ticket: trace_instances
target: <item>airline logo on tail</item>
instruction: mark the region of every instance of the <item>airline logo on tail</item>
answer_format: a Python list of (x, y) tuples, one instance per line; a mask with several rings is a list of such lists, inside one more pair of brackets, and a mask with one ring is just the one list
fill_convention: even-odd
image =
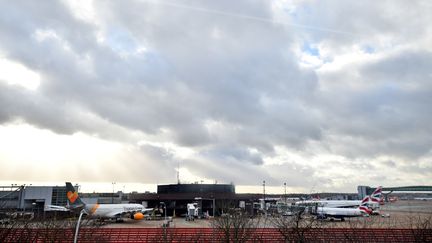
[(74, 203), (78, 197), (78, 193), (75, 191), (76, 192), (68, 191), (67, 193), (67, 197), (71, 203)]
[(67, 193), (66, 195), (68, 199), (70, 207), (76, 208), (81, 207), (85, 205), (81, 200), (78, 194), (78, 193), (70, 182), (66, 182), (66, 187)]
[(372, 211), (367, 205), (369, 201), (369, 196), (366, 196), (362, 201), (360, 207), (359, 205), (359, 210), (360, 210), (365, 213), (367, 214), (371, 214), (372, 212)]
[(376, 202), (380, 202), (381, 200), (382, 190), (382, 186), (379, 186), (371, 195), (370, 197), (371, 201)]
[(365, 206), (360, 206), (359, 209), (366, 214), (371, 214), (372, 212), (373, 211), (369, 208)]

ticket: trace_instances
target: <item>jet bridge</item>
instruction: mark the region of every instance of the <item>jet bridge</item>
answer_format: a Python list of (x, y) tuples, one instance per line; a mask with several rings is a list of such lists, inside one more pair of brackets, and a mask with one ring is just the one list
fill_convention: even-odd
[[(385, 197), (386, 201), (389, 194), (393, 192), (432, 192), (432, 186), (402, 186), (400, 187), (383, 187), (382, 190), (384, 192), (383, 194)], [(358, 186), (358, 190), (359, 198), (361, 198), (367, 195), (369, 195), (376, 189), (375, 187), (363, 186)]]

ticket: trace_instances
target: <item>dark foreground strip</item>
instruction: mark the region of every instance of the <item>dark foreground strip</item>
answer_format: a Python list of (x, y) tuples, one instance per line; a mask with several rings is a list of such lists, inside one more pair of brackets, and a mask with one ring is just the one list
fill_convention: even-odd
[[(210, 228), (84, 228), (80, 230), (79, 238), (79, 242), (177, 242), (175, 243), (190, 242), (297, 242), (301, 241), (306, 242), (432, 242), (432, 229), (396, 229), (374, 228), (362, 228), (356, 229), (351, 228), (293, 229), (259, 228), (251, 228), (240, 230), (223, 231)], [(0, 229), (0, 242), (73, 242), (74, 229), (31, 229), (22, 228), (18, 229)]]

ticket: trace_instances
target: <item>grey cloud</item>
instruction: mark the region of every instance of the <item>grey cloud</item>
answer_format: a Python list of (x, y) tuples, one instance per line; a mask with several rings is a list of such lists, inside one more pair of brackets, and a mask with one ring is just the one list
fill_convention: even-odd
[(425, 85), (429, 90), (431, 87), (430, 79), (432, 79), (431, 75), (432, 71), (430, 69), (432, 58), (432, 53), (429, 51), (415, 51), (407, 50), (396, 53), (384, 59), (373, 62), (367, 64), (359, 70), (362, 73), (368, 73), (368, 79), (364, 82), (371, 82), (387, 84), (391, 88), (391, 83), (394, 86), (400, 85), (403, 87), (410, 87), (410, 83), (413, 87)]
[(410, 173), (414, 173), (418, 175), (422, 175), (427, 177), (432, 175), (432, 166), (429, 165), (423, 166), (418, 163), (414, 162), (415, 163), (411, 162), (412, 163), (404, 164), (400, 167), (406, 172)]
[[(373, 62), (367, 63), (346, 72), (359, 72), (358, 78), (354, 80), (345, 80), (340, 75), (338, 81), (341, 85), (333, 90), (321, 94), (322, 109), (327, 111), (323, 113), (329, 118), (325, 125), (329, 128), (326, 133), (336, 137), (346, 143), (339, 145), (345, 149), (335, 151), (350, 156), (359, 156), (372, 157), (380, 155), (396, 155), (405, 158), (416, 159), (429, 152), (432, 145), (432, 141), (428, 135), (432, 130), (431, 122), (432, 118), (429, 105), (432, 101), (430, 82), (427, 82), (430, 71), (428, 67), (432, 64), (432, 59), (429, 52), (420, 53), (408, 51), (404, 51)], [(367, 84), (363, 90), (352, 89), (349, 84), (355, 82)]]
[[(110, 48), (95, 43), (95, 28), (69, 17), (55, 18), (39, 18), (37, 14), (29, 16), (34, 25), (48, 26), (71, 46), (73, 53), (65, 52), (58, 40), (46, 40), (38, 44), (31, 37), (33, 29), (27, 31), (27, 43), (36, 47), (34, 53), (28, 53), (27, 56), (43, 56), (43, 60), (38, 60), (38, 71), (42, 72), (44, 78), (40, 90), (54, 102), (77, 103), (106, 119), (118, 124), (151, 133), (155, 133), (162, 127), (168, 127), (178, 134), (175, 138), (180, 143), (187, 145), (196, 145), (209, 142), (208, 135), (203, 127), (203, 120), (210, 118), (250, 126), (260, 135), (266, 137), (264, 131), (257, 130), (261, 126), (278, 120), (267, 120), (262, 124), (253, 124), (255, 118), (270, 115), (259, 106), (259, 98), (264, 94), (274, 97), (290, 95), (294, 100), (314, 88), (315, 78), (312, 74), (303, 74), (291, 60), (285, 60), (279, 52), (286, 48), (289, 37), (282, 32), (275, 32), (275, 27), (260, 23), (252, 23), (245, 30), (242, 20), (226, 17), (219, 23), (229, 40), (215, 41), (208, 32), (215, 26), (209, 20), (215, 17), (211, 14), (196, 14), (202, 21), (188, 18), (190, 12), (177, 8), (163, 8), (170, 13), (159, 19), (158, 23), (170, 29), (182, 30), (179, 35), (167, 38), (159, 28), (153, 29), (152, 23), (126, 24), (121, 26), (140, 42), (149, 43), (152, 56), (157, 56), (156, 61), (150, 57), (133, 56), (124, 59), (113, 53)], [(49, 24), (62, 22), (66, 25), (82, 31), (79, 35), (85, 37), (76, 41), (60, 24)], [(92, 74), (81, 71), (80, 62), (86, 55), (90, 57), (89, 61)], [(138, 9), (147, 6), (143, 15), (148, 11), (150, 15), (162, 6), (135, 3)], [(309, 129), (317, 130), (312, 122), (306, 122), (305, 131), (296, 132), (296, 136), (309, 137)], [(180, 17), (193, 25), (200, 25), (193, 28), (172, 20), (176, 17)], [(280, 108), (289, 114), (292, 108), (284, 109), (290, 105), (283, 101)], [(116, 20), (120, 23), (127, 21), (122, 16), (110, 13), (116, 16)], [(187, 38), (187, 43), (179, 44), (178, 38)], [(40, 14), (48, 12), (45, 7), (40, 7)], [(82, 54), (78, 52), (84, 45), (88, 47)], [(162, 90), (163, 95), (158, 97), (157, 90)], [(273, 133), (270, 139), (283, 133)], [(286, 122), (286, 118), (279, 117), (280, 122)], [(21, 62), (20, 56), (11, 55)], [(128, 8), (123, 11), (132, 11), (136, 8)], [(184, 88), (175, 89), (182, 83)], [(9, 43), (9, 48), (13, 49), (13, 43)], [(259, 34), (259, 41), (254, 40)], [(281, 142), (287, 138), (280, 137)], [(207, 44), (213, 41), (213, 46)]]
[[(321, 150), (349, 158), (375, 158), (383, 154), (416, 159), (431, 151), (432, 140), (427, 136), (432, 129), (430, 82), (431, 53), (420, 48), (408, 47), (371, 61), (354, 64), (347, 69), (323, 75), (312, 69), (300, 67), (293, 47), (302, 43), (323, 44), (331, 48), (330, 58), (351, 49), (353, 45), (368, 46), (378, 52), (386, 48), (381, 39), (388, 38), (392, 46), (406, 46), (427, 35), (430, 5), (421, 0), (408, 9), (405, 2), (373, 2), (342, 3), (335, 1), (323, 4), (316, 1), (300, 3), (296, 15), (288, 19), (296, 23), (340, 30), (354, 35), (298, 28), (271, 22), (274, 13), (268, 1), (184, 1), (168, 2), (162, 1), (94, 2), (98, 23), (89, 23), (75, 18), (66, 6), (58, 2), (40, 2), (14, 1), (0, 3), (0, 51), (8, 59), (22, 63), (42, 75), (41, 86), (33, 93), (8, 85), (0, 84), (0, 123), (22, 118), (29, 123), (61, 133), (71, 134), (79, 131), (134, 145), (142, 134), (156, 136), (167, 130), (165, 141), (194, 149), (200, 157), (185, 163), (189, 169), (204, 177), (228, 181), (236, 179), (241, 183), (254, 183), (255, 178), (265, 178), (271, 183), (280, 184), (284, 168), (293, 179), (315, 178), (307, 181), (309, 186), (315, 180), (331, 185), (331, 179), (322, 177), (311, 167), (306, 166), (300, 171), (296, 165), (265, 166), (262, 158), (275, 156), (275, 146), (281, 146), (293, 151), (310, 154), (318, 153), (310, 142), (317, 142)], [(170, 169), (172, 156), (159, 148), (141, 147), (130, 163), (134, 166), (144, 165), (153, 168)], [(54, 32), (58, 37), (36, 41), (36, 30)], [(352, 88), (353, 83), (370, 84), (363, 90)], [(207, 126), (209, 122), (221, 123), (221, 128), (213, 130)], [(346, 167), (358, 169), (359, 164), (347, 162)], [(97, 35), (103, 35), (106, 42), (98, 42)], [(136, 138), (128, 134), (134, 132), (141, 133)], [(137, 53), (137, 47), (143, 47), (145, 51)], [(244, 15), (260, 18), (255, 20)]]
[(182, 162), (182, 166), (186, 166), (189, 171), (196, 175), (223, 183), (228, 183), (233, 182), (237, 185), (260, 185), (263, 179), (270, 183), (276, 184), (276, 179), (271, 176), (267, 170), (263, 169), (263, 167), (258, 165), (241, 163), (237, 161), (221, 159), (219, 160), (214, 158), (208, 159), (204, 157), (198, 157), (200, 158), (185, 160)]
[(382, 164), (386, 165), (388, 167), (394, 168), (396, 166), (396, 162), (392, 161), (393, 160), (389, 160), (387, 161), (383, 161)]
[(251, 163), (257, 165), (263, 164), (263, 159), (259, 153), (254, 153), (241, 146), (229, 145), (228, 144), (224, 145), (214, 146), (207, 150), (202, 150), (200, 154), (205, 157), (212, 159), (221, 161), (225, 161), (228, 163), (239, 163), (244, 164)]
[(320, 178), (319, 173), (315, 169), (308, 165), (303, 165), (294, 162), (288, 163), (278, 165), (271, 165), (267, 167), (272, 178), (277, 178), (277, 180), (269, 185), (277, 186), (281, 185), (286, 182), (288, 186), (311, 188), (316, 183), (323, 183), (326, 179)]
[(430, 22), (432, 18), (429, 13), (432, 8), (429, 1), (425, 0), (413, 3), (401, 1), (365, 1), (353, 2), (327, 1), (325, 2), (313, 0), (315, 1), (306, 1), (298, 4), (295, 15), (292, 20), (298, 23), (310, 26), (344, 32), (349, 34), (336, 34), (331, 32), (310, 30), (303, 31), (302, 35), (309, 41), (315, 41), (324, 43), (333, 48), (334, 52), (343, 53), (347, 51), (347, 46), (352, 45), (367, 46), (378, 49), (392, 47), (418, 41), (418, 38), (429, 38), (430, 28), (426, 23)]

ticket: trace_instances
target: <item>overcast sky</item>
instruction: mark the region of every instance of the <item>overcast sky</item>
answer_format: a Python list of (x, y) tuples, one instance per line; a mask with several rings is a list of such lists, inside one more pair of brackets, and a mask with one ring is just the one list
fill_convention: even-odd
[(285, 181), (289, 191), (355, 191), (357, 185), (388, 186), (432, 184), (432, 2), (428, 0), (348, 1), (290, 0), (225, 0), (213, 1), (183, 0), (89, 1), (15, 1), (0, 0), (0, 177), (3, 182), (15, 181), (40, 182), (69, 180), (75, 183), (86, 182), (157, 184), (176, 182), (178, 166), (181, 182), (234, 183), (244, 190), (261, 191), (262, 180), (276, 192)]

